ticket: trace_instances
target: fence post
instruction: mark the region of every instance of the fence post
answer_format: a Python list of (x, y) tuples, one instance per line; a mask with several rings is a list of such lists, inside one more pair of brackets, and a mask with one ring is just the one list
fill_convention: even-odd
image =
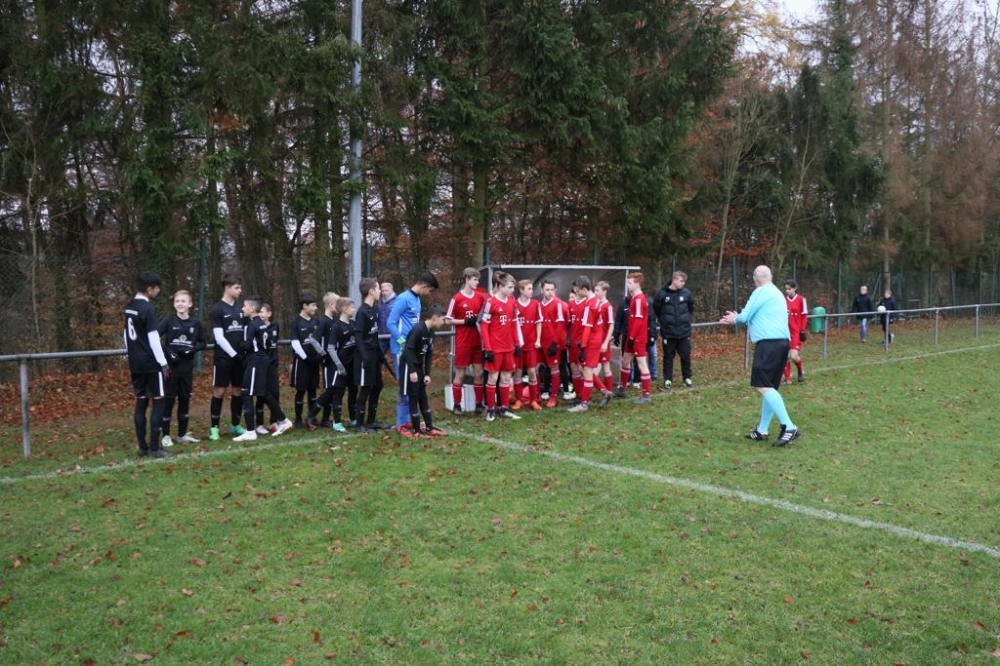
[(975, 319), (974, 334), (974, 338), (979, 339), (980, 310), (980, 306), (978, 303), (975, 308)]
[[(824, 315), (823, 320), (823, 336), (822, 357), (823, 361), (827, 359), (828, 336), (829, 334), (829, 315)], [(840, 318), (838, 315), (838, 329), (839, 325)]]
[(25, 358), (20, 360), (20, 382), (22, 425), (22, 434), (23, 456), (27, 459), (31, 454), (30, 432), (28, 380), (28, 360)]
[(935, 313), (934, 330), (934, 342), (935, 346), (938, 345), (939, 335), (939, 330), (940, 310), (936, 308)]

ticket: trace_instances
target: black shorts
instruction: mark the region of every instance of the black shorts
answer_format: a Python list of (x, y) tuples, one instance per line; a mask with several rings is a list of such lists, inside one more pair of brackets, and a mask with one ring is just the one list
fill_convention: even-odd
[(138, 398), (160, 398), (164, 397), (166, 389), (166, 382), (163, 373), (160, 371), (151, 372), (131, 373), (131, 378), (133, 390), (133, 394)]
[(267, 395), (268, 391), (271, 365), (269, 359), (264, 359), (260, 361), (248, 361), (245, 369), (241, 387), (244, 396), (262, 396)]
[(406, 368), (404, 363), (404, 371), (401, 375), (399, 382), (399, 394), (407, 398), (412, 394), (419, 396), (421, 390), (425, 388), (424, 381), (424, 374), (417, 372), (417, 382), (411, 381), (410, 375)]
[(308, 360), (304, 360), (296, 356), (293, 361), (290, 379), (290, 386), (296, 390), (311, 391), (316, 391), (319, 384), (319, 362)]
[(782, 378), (790, 347), (788, 339), (767, 339), (758, 341), (755, 348), (751, 376), (751, 386), (758, 388), (780, 388)]
[(226, 357), (223, 359), (217, 354), (214, 360), (213, 369), (213, 387), (220, 388), (231, 386), (241, 388), (245, 369), (243, 360), (234, 359), (224, 355), (226, 353), (221, 351), (218, 353)]
[(357, 357), (354, 366), (354, 374), (355, 384), (360, 387), (369, 386), (367, 387), (382, 386), (382, 380), (380, 363), (376, 358), (366, 363), (362, 363), (360, 357)]
[(184, 398), (191, 398), (193, 379), (192, 374), (183, 372), (171, 372), (166, 384), (166, 397), (172, 399), (177, 397)]

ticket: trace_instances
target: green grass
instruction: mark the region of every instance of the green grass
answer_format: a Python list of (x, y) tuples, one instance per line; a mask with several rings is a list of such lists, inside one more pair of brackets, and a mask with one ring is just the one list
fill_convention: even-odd
[[(890, 351), (854, 341), (855, 329), (836, 334), (825, 362), (815, 335), (806, 348), (808, 382), (782, 390), (804, 437), (785, 450), (748, 442), (742, 435), (756, 424), (759, 404), (736, 358), (696, 359), (697, 389), (657, 395), (646, 409), (622, 402), (578, 418), (550, 411), (514, 423), (440, 418), (452, 437), (426, 441), (294, 433), (242, 450), (206, 447), (210, 454), (129, 465), (128, 415), (71, 423), (79, 442), (25, 462), (18, 446), (5, 447), (0, 492), (0, 664), (130, 664), (147, 654), (157, 663), (198, 664), (364, 663), (995, 664), (1000, 646), (1000, 539), (996, 397), (1000, 335), (990, 329), (975, 339), (958, 325), (941, 331), (937, 347), (927, 326), (907, 321)], [(812, 508), (993, 548), (982, 552), (800, 513), (795, 507)], [(785, 508), (707, 491), (706, 485), (788, 503)], [(56, 439), (68, 425), (35, 426), (39, 442)], [(3, 442), (16, 442), (14, 429), (6, 428)]]

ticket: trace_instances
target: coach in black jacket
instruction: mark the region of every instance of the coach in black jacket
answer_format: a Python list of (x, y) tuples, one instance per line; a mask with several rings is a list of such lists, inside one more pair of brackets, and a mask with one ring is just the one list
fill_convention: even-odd
[(660, 331), (663, 338), (663, 366), (664, 388), (669, 390), (672, 386), (674, 353), (680, 356), (682, 376), (685, 386), (692, 387), (691, 346), (692, 321), (695, 309), (693, 294), (685, 287), (687, 277), (684, 272), (677, 271), (672, 274), (671, 282), (663, 287), (656, 295), (653, 304), (653, 310), (659, 322)]

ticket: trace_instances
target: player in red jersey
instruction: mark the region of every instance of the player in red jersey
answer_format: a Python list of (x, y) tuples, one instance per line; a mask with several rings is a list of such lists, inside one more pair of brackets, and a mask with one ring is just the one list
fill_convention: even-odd
[(584, 301), (580, 297), (578, 291), (578, 277), (572, 284), (572, 290), (567, 304), (569, 313), (568, 334), (568, 359), (574, 393), (578, 403), (581, 398), (583, 379), (582, 367), (578, 360), (579, 354), (578, 348), (583, 335), (583, 327), (582, 322), (584, 307)]
[(606, 388), (610, 389), (615, 384), (613, 371), (611, 367), (611, 347), (614, 330), (615, 309), (606, 296), (610, 287), (606, 281), (600, 281), (595, 284), (595, 294), (598, 299), (599, 322), (603, 329), (603, 343), (601, 349), (598, 368), (596, 373), (602, 380)]
[[(511, 376), (515, 366), (515, 359), (519, 356), (524, 343), (518, 326), (514, 297), (515, 282), (513, 276), (498, 270), (494, 275), (494, 291), (486, 300), (480, 320), (480, 331), (482, 336), (484, 366), (487, 373), (486, 390), (486, 421), (494, 421), (497, 417), (517, 419), (522, 418), (510, 411)], [(497, 407), (497, 393), (499, 393), (499, 411)]]
[(530, 400), (526, 403), (534, 410), (540, 410), (540, 391), (538, 381), (537, 370), (541, 353), (541, 335), (542, 319), (540, 302), (533, 298), (533, 282), (526, 279), (517, 283), (518, 295), (515, 306), (523, 342), (523, 346), (520, 356), (516, 359), (513, 380), (514, 401), (510, 408), (517, 410), (522, 407), (521, 392), (523, 380), (526, 374)]
[(540, 339), (541, 361), (549, 367), (550, 375), (550, 383), (549, 398), (545, 406), (551, 408), (555, 407), (557, 403), (556, 398), (561, 383), (560, 364), (560, 358), (566, 344), (567, 306), (556, 294), (556, 284), (550, 280), (542, 280), (542, 299), (540, 305), (542, 322)]
[(484, 395), (482, 341), (478, 326), (478, 319), (485, 302), (485, 296), (477, 290), (480, 274), (477, 269), (471, 267), (463, 269), (463, 288), (451, 298), (445, 319), (446, 324), (455, 326), (455, 374), (452, 381), (453, 409), (455, 414), (462, 414), (462, 394), (465, 371), (471, 366), (477, 413), (481, 412), (485, 399)]
[(623, 342), (623, 352), (620, 376), (620, 384), (616, 395), (624, 396), (629, 377), (632, 360), (635, 359), (640, 375), (642, 395), (633, 401), (637, 404), (647, 404), (650, 400), (651, 378), (647, 357), (647, 346), (650, 315), (647, 300), (642, 292), (643, 278), (642, 272), (633, 272), (628, 275), (626, 285), (630, 297), (627, 328)]
[(604, 387), (595, 371), (600, 366), (600, 354), (606, 336), (600, 323), (599, 300), (591, 291), (591, 280), (586, 276), (579, 276), (573, 283), (574, 293), (579, 303), (579, 338), (571, 338), (571, 360), (580, 368), (581, 376), (579, 394), (580, 402), (568, 411), (573, 412), (588, 411), (591, 396), (595, 385), (601, 391), (602, 397), (601, 406), (606, 405), (612, 397), (612, 392)]
[(785, 384), (791, 380), (791, 364), (794, 363), (797, 369), (797, 381), (801, 383), (805, 378), (800, 353), (805, 340), (808, 321), (808, 311), (806, 299), (801, 295), (797, 293), (797, 284), (795, 280), (789, 278), (785, 283), (785, 291), (788, 310), (788, 320), (790, 339), (789, 360), (786, 364), (784, 370)]

